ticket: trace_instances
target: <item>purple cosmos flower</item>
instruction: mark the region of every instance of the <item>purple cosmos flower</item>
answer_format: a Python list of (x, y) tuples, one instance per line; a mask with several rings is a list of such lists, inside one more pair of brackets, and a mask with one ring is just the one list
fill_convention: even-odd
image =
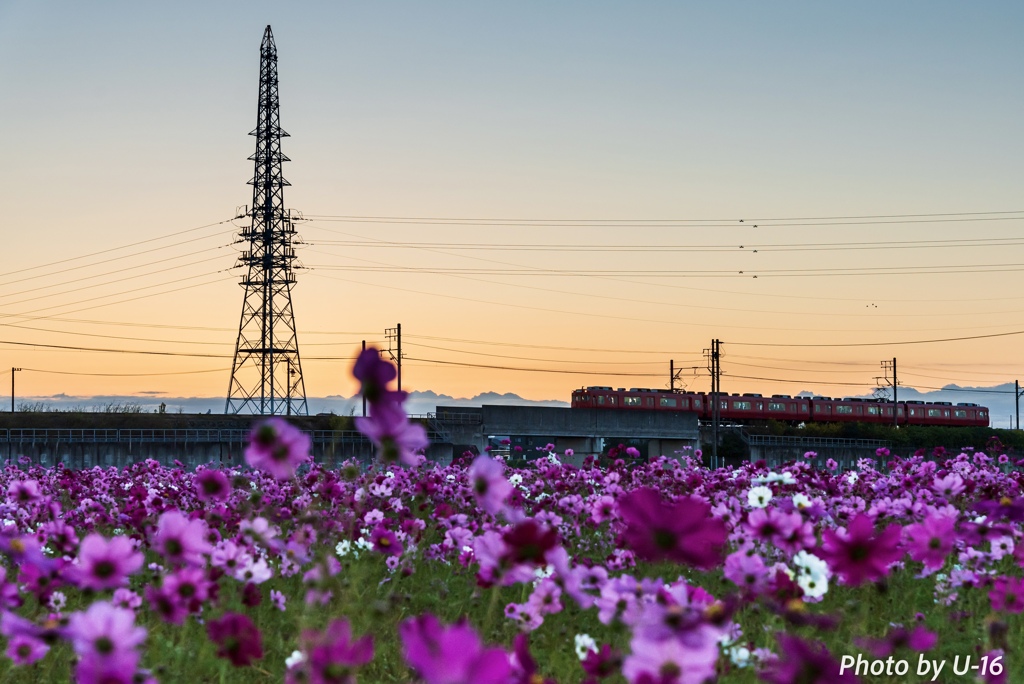
[(116, 536), (108, 540), (100, 534), (91, 533), (82, 541), (77, 560), (76, 574), (79, 586), (99, 591), (118, 588), (124, 584), (127, 577), (141, 569), (143, 562), (143, 554), (137, 551), (129, 538), (121, 536)]
[(721, 552), (727, 536), (725, 525), (721, 520), (708, 517), (711, 506), (704, 501), (696, 498), (685, 498), (668, 505), (662, 502), (660, 494), (655, 489), (639, 488), (618, 499), (619, 513), (626, 526), (621, 536), (624, 542), (641, 558), (652, 561), (671, 560), (706, 569), (714, 567), (721, 561)]
[(374, 550), (388, 556), (399, 556), (403, 551), (403, 546), (394, 533), (382, 525), (378, 525), (372, 530), (370, 540), (373, 545)]
[(226, 500), (230, 496), (231, 490), (231, 486), (226, 475), (221, 471), (217, 469), (204, 469), (196, 474), (194, 482), (197, 498), (201, 501), (205, 502)]
[(27, 480), (14, 480), (9, 486), (7, 491), (8, 499), (12, 504), (21, 505), (31, 503), (40, 497), (40, 490), (38, 481), (32, 479)]
[(213, 550), (206, 538), (208, 530), (206, 522), (199, 519), (191, 520), (178, 510), (164, 512), (159, 519), (153, 545), (170, 563), (181, 563), (202, 566), (206, 564), (206, 555)]
[(670, 638), (660, 641), (634, 638), (631, 645), (632, 651), (626, 658), (622, 667), (622, 674), (630, 684), (648, 683), (655, 684), (700, 684), (715, 677), (715, 667), (719, 654), (718, 644), (713, 635), (709, 638), (687, 639)]
[(490, 514), (495, 515), (503, 509), (505, 500), (512, 491), (514, 486), (504, 477), (504, 466), (486, 455), (480, 455), (473, 462), (469, 470), (469, 478), (473, 493), (479, 506)]
[(33, 637), (26, 635), (17, 635), (9, 640), (6, 655), (16, 664), (20, 666), (30, 665), (42, 659), (47, 653), (50, 647), (42, 641)]
[(753, 593), (759, 593), (766, 587), (769, 578), (766, 565), (760, 555), (740, 550), (726, 557), (724, 568), (724, 576), (739, 587)]
[(901, 648), (907, 648), (918, 651), (928, 651), (937, 643), (938, 638), (937, 634), (928, 630), (919, 624), (912, 632), (903, 627), (893, 627), (884, 639), (864, 639), (854, 641), (862, 647), (872, 652), (876, 658), (883, 659)]
[(948, 555), (952, 550), (955, 539), (955, 518), (932, 514), (927, 517), (923, 522), (907, 526), (903, 530), (904, 544), (912, 559), (924, 563), (926, 570), (936, 570), (942, 567)]
[(353, 369), (353, 375), (362, 383), (361, 394), (372, 404), (377, 404), (386, 399), (388, 392), (387, 385), (397, 377), (397, 371), (393, 364), (381, 358), (380, 351), (372, 346), (361, 352)]
[(245, 452), (245, 460), (252, 468), (266, 472), (276, 479), (285, 480), (293, 477), (297, 467), (310, 461), (311, 438), (281, 418), (271, 417), (258, 422), (254, 427), (250, 437), (250, 443)]
[(875, 581), (887, 575), (889, 566), (902, 556), (898, 546), (901, 530), (900, 525), (891, 525), (876, 535), (872, 518), (865, 515), (858, 515), (849, 525), (845, 534), (832, 530), (824, 530), (822, 547), (823, 553), (834, 573), (840, 575), (848, 585), (858, 585), (866, 581)]
[(445, 628), (432, 614), (426, 614), (402, 622), (399, 627), (405, 661), (417, 671), (427, 684), (504, 684), (512, 671), (507, 653), (499, 648), (484, 648), (478, 636), (471, 626), (463, 622)]
[(296, 684), (300, 682), (312, 684), (355, 684), (356, 680), (355, 671), (373, 659), (373, 637), (368, 635), (353, 641), (349, 622), (344, 619), (336, 619), (331, 622), (323, 633), (311, 629), (303, 632), (301, 639), (302, 650), (307, 656), (300, 669), (290, 670), (286, 673), (286, 684)]
[(400, 403), (390, 401), (373, 406), (370, 417), (359, 417), (355, 419), (355, 427), (377, 447), (378, 458), (385, 463), (400, 462), (413, 467), (422, 461), (416, 452), (428, 446), (429, 442), (425, 428), (420, 424), (410, 422)]
[(248, 616), (236, 613), (227, 613), (221, 619), (207, 621), (207, 632), (210, 640), (218, 645), (217, 657), (227, 658), (236, 667), (247, 666), (263, 657), (262, 638), (260, 632)]
[(779, 659), (769, 664), (761, 674), (761, 678), (771, 684), (854, 684), (858, 681), (850, 667), (842, 672), (839, 664), (824, 645), (819, 642), (806, 642), (797, 637), (780, 634), (779, 639), (782, 652)]

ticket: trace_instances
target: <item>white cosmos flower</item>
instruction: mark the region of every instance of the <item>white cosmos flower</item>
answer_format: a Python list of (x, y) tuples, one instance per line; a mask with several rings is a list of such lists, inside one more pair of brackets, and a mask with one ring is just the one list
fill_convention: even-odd
[(799, 493), (792, 496), (794, 506), (798, 509), (802, 509), (810, 507), (812, 503), (809, 497), (802, 493)]
[(575, 648), (577, 656), (581, 661), (585, 659), (589, 651), (598, 652), (596, 641), (587, 634), (577, 634), (575, 637)]
[(305, 654), (300, 651), (296, 650), (285, 660), (286, 668), (290, 669), (306, 661), (307, 658)]
[(748, 505), (755, 508), (765, 508), (773, 496), (772, 490), (765, 486), (757, 486), (752, 488), (748, 492)]
[(740, 668), (746, 667), (750, 664), (751, 654), (748, 648), (741, 646), (735, 646), (729, 649), (729, 655), (730, 659), (734, 665)]

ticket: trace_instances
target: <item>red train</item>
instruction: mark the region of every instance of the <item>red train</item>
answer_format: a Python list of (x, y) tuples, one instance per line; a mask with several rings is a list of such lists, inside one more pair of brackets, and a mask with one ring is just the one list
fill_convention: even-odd
[[(719, 394), (721, 421), (744, 422), (774, 420), (791, 423), (814, 422), (859, 422), (893, 424), (893, 402), (859, 398), (795, 397), (787, 395), (773, 395), (769, 398), (756, 394)], [(695, 412), (703, 419), (710, 420), (712, 407), (709, 394), (640, 388), (630, 389), (592, 386), (573, 391), (572, 408), (632, 409)], [(948, 426), (987, 427), (989, 423), (989, 408), (972, 403), (905, 401), (896, 403), (898, 424)]]

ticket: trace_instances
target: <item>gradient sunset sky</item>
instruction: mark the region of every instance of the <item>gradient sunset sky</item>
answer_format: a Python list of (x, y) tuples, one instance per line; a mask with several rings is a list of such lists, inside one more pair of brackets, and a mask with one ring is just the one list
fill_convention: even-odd
[(301, 270), (293, 296), (308, 396), (355, 393), (349, 370), (361, 340), (382, 344), (386, 327), (404, 327), (404, 387), (467, 396), (488, 390), (563, 401), (579, 385), (666, 387), (671, 358), (689, 389), (710, 389), (701, 350), (722, 339), (723, 390), (732, 392), (860, 394), (871, 390), (883, 359), (897, 358), (905, 386), (992, 385), (1024, 377), (1024, 87), (1024, 5), (1018, 2), (711, 3), (247, 2), (8, 2), (0, 4), (0, 73), (5, 161), (0, 170), (5, 242), (0, 258), (0, 369), (19, 365), (19, 394), (223, 396), (226, 392), (243, 294), (237, 260), (235, 208), (249, 203), (261, 36), (270, 23), (278, 45), (281, 104), (288, 206), (303, 213)]

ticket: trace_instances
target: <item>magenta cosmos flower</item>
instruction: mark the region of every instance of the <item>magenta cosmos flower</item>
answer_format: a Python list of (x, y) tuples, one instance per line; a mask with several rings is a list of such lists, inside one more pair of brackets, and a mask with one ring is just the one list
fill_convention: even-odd
[(626, 526), (620, 537), (641, 559), (653, 561), (670, 560), (706, 569), (718, 566), (727, 534), (725, 524), (719, 519), (709, 517), (711, 506), (706, 502), (696, 498), (684, 498), (672, 504), (665, 504), (656, 490), (642, 487), (618, 499), (619, 514)]
[(943, 566), (948, 555), (952, 550), (955, 539), (955, 518), (933, 514), (928, 516), (923, 522), (907, 526), (903, 530), (904, 544), (912, 559), (924, 563), (925, 568), (930, 571), (937, 570)]
[(834, 572), (850, 585), (858, 585), (866, 581), (875, 581), (886, 576), (890, 565), (902, 556), (899, 546), (901, 531), (900, 525), (891, 525), (876, 535), (872, 518), (866, 515), (860, 514), (852, 521), (844, 534), (834, 530), (824, 530), (822, 545), (823, 554)]
[(227, 477), (223, 472), (217, 469), (205, 469), (198, 472), (195, 477), (194, 482), (197, 498), (201, 501), (205, 502), (226, 500), (230, 495), (232, 489)]
[(373, 637), (368, 635), (353, 641), (349, 622), (344, 619), (337, 619), (332, 621), (323, 633), (312, 630), (304, 631), (300, 640), (306, 659), (298, 669), (286, 671), (286, 684), (306, 683), (313, 684), (354, 684), (356, 680), (355, 671), (373, 658)]
[(505, 682), (512, 672), (508, 654), (500, 648), (484, 648), (474, 629), (463, 621), (446, 628), (432, 614), (426, 614), (404, 621), (399, 627), (406, 662), (417, 671), (427, 684), (497, 684)]
[(797, 637), (780, 634), (779, 639), (781, 650), (779, 659), (767, 666), (760, 676), (763, 680), (772, 684), (853, 684), (858, 681), (850, 667), (841, 673), (840, 665), (821, 642), (806, 642)]
[(310, 460), (311, 441), (310, 437), (281, 418), (271, 417), (256, 423), (250, 437), (250, 443), (245, 452), (245, 460), (252, 468), (266, 472), (276, 479), (285, 480), (294, 476), (296, 468)]
[(130, 539), (119, 535), (108, 540), (100, 534), (91, 533), (82, 541), (77, 560), (76, 576), (80, 587), (99, 591), (117, 588), (123, 585), (127, 577), (140, 569), (143, 562), (143, 553), (136, 551)]
[(218, 645), (217, 656), (227, 659), (235, 666), (247, 666), (263, 657), (262, 639), (261, 634), (249, 617), (245, 615), (236, 613), (227, 613), (221, 619), (211, 620), (207, 623), (207, 632), (210, 640)]
[(1024, 579), (1006, 576), (995, 579), (989, 595), (993, 611), (1000, 612), (1004, 611), (1012, 613), (1019, 613), (1024, 612)]

